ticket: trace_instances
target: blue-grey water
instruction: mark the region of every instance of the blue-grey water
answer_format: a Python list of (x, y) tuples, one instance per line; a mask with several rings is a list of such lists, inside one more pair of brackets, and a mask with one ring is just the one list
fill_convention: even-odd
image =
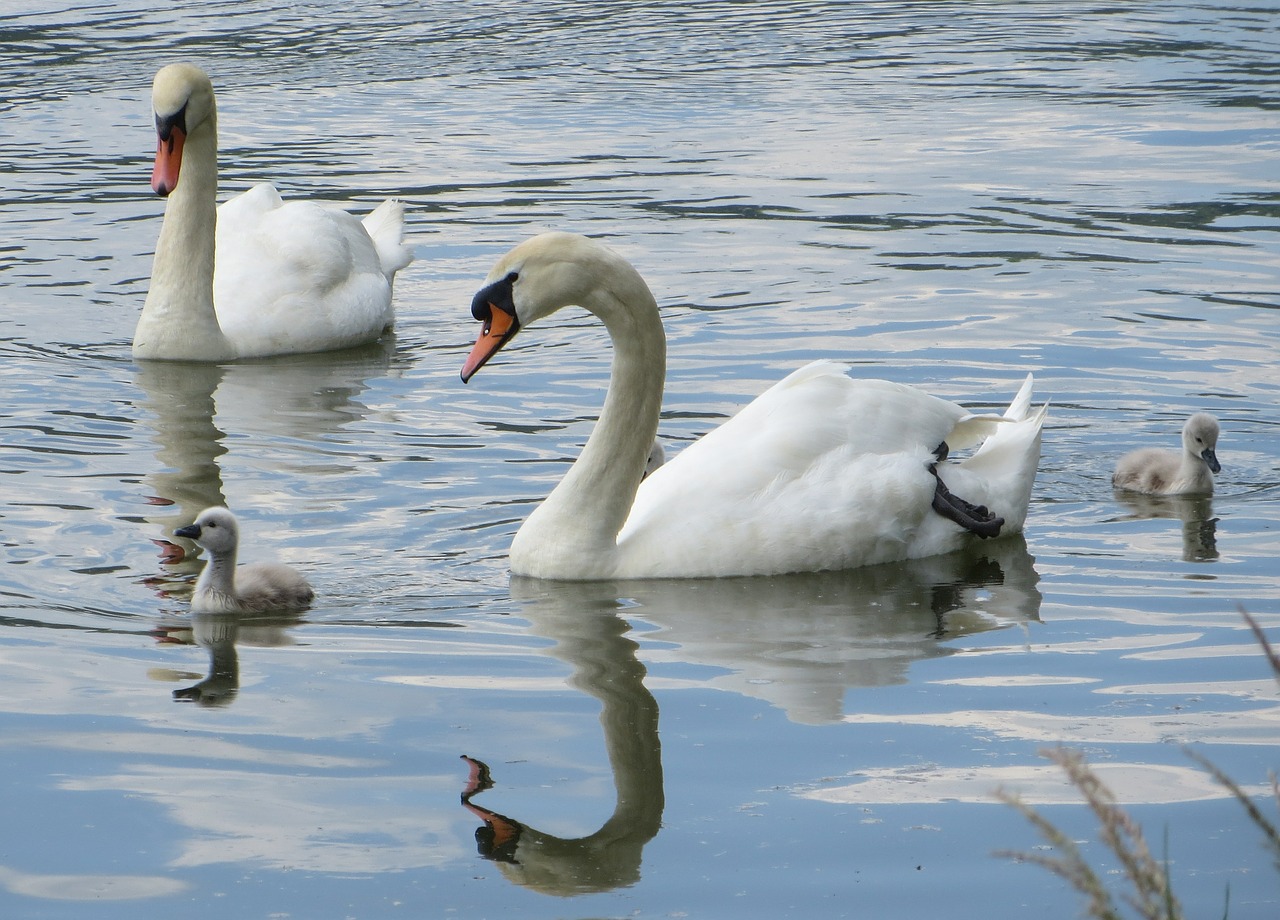
[[(1109, 884), (1123, 883), (1088, 811), (1039, 751), (1063, 743), (1082, 751), (1142, 826), (1191, 916), (1276, 916), (1280, 877), (1256, 827), (1186, 751), (1212, 759), (1276, 821), (1268, 774), (1280, 766), (1278, 687), (1239, 608), (1280, 639), (1280, 8), (1265, 2), (468, 2), (15, 2), (0, 18), (0, 916), (24, 918), (743, 917), (1077, 917), (1082, 901), (1058, 878), (996, 851), (1050, 852), (994, 790), (1018, 790), (1075, 838)], [(1029, 370), (1053, 408), (1026, 534), (976, 553), (866, 571), (779, 579), (561, 586), (511, 580), (504, 557), (512, 534), (586, 441), (609, 369), (604, 332), (575, 310), (528, 331), (465, 388), (457, 373), (476, 330), (467, 306), (494, 260), (519, 240), (551, 227), (599, 235), (637, 264), (661, 302), (671, 353), (661, 435), (672, 453), (803, 361), (827, 356), (980, 408), (1002, 405)], [(223, 194), (269, 178), (286, 197), (320, 197), (363, 212), (387, 195), (404, 197), (416, 261), (397, 278), (395, 340), (363, 352), (219, 367), (134, 363), (129, 350), (164, 204), (151, 193), (150, 81), (158, 66), (182, 58), (206, 67), (219, 90)], [(192, 618), (186, 600), (199, 560), (167, 563), (156, 545), (207, 503), (237, 510), (251, 547), (305, 569), (320, 597), (301, 617)], [(1222, 473), (1213, 499), (1125, 501), (1108, 484), (1114, 458), (1136, 444), (1174, 444), (1191, 411), (1220, 417)]]

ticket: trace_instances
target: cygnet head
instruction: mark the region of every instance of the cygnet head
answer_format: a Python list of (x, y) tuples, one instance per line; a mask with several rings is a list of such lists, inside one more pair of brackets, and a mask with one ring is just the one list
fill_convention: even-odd
[(236, 518), (228, 509), (221, 507), (212, 507), (200, 513), (193, 524), (174, 530), (176, 536), (192, 539), (203, 548), (216, 555), (235, 553), (238, 541), (238, 524)]
[(1196, 413), (1189, 418), (1183, 429), (1183, 445), (1187, 452), (1203, 460), (1211, 471), (1216, 474), (1222, 468), (1216, 456), (1216, 446), (1220, 431), (1219, 424), (1213, 416), (1206, 413)]

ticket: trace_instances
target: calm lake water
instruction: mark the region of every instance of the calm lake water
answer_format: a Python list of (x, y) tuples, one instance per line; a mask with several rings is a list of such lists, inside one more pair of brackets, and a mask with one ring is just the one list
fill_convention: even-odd
[[(1237, 609), (1243, 604), (1280, 640), (1280, 172), (1280, 13), (1273, 3), (376, 2), (17, 2), (0, 22), (0, 916), (25, 918), (740, 917), (1076, 917), (1079, 898), (1044, 870), (994, 854), (1037, 847), (1035, 832), (993, 792), (1016, 788), (1079, 841), (1106, 879), (1120, 883), (1090, 815), (1039, 751), (1062, 742), (1083, 751), (1163, 853), (1190, 916), (1260, 918), (1277, 916), (1280, 878), (1243, 810), (1186, 755), (1188, 747), (1222, 766), (1275, 818), (1265, 787), (1280, 762), (1278, 687)], [(563, 473), (589, 433), (609, 368), (604, 332), (576, 310), (527, 333), (465, 388), (457, 374), (476, 329), (467, 307), (493, 261), (518, 241), (550, 227), (605, 237), (640, 268), (659, 298), (671, 344), (661, 437), (674, 452), (800, 363), (827, 356), (980, 408), (1003, 405), (1029, 370), (1053, 408), (1026, 534), (974, 554), (851, 573), (720, 582), (551, 585), (510, 579), (504, 555), (519, 522)], [(270, 178), (286, 197), (317, 196), (363, 212), (389, 193), (405, 198), (416, 260), (397, 280), (398, 335), (384, 349), (224, 367), (134, 363), (129, 352), (163, 206), (150, 191), (152, 74), (177, 58), (204, 65), (219, 88), (224, 195)], [(154, 542), (221, 501), (239, 513), (249, 547), (304, 568), (320, 593), (315, 608), (296, 618), (192, 618), (186, 598), (199, 561), (166, 564)], [(1108, 485), (1115, 456), (1137, 444), (1176, 444), (1183, 419), (1199, 409), (1221, 418), (1219, 492), (1210, 500), (1121, 501)]]

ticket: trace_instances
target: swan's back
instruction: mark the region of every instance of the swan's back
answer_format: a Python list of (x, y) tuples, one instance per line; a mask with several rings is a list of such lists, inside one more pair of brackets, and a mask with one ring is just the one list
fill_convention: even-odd
[[(622, 577), (757, 574), (848, 568), (960, 548), (967, 535), (953, 524), (943, 524), (931, 507), (936, 482), (930, 470), (938, 447), (954, 435), (963, 444), (980, 432), (992, 433), (1006, 425), (971, 415), (958, 406), (910, 387), (879, 380), (854, 381), (838, 364), (816, 361), (785, 378), (724, 424), (683, 450), (645, 480), (618, 540), (619, 573)], [(935, 517), (948, 545), (943, 549), (918, 542), (923, 523)], [(1038, 454), (1038, 421), (1033, 434), (1037, 456), (1030, 461), (1032, 479)], [(1020, 529), (1026, 508), (1012, 515)]]
[(214, 299), (219, 325), (242, 357), (323, 350), (353, 346), (373, 341), (394, 322), (391, 295), (393, 273), (408, 262), (404, 248), (396, 259), (403, 209), (392, 204), (377, 217), (380, 245), (353, 214), (307, 201), (283, 202), (273, 186), (261, 184), (223, 204), (218, 210)]

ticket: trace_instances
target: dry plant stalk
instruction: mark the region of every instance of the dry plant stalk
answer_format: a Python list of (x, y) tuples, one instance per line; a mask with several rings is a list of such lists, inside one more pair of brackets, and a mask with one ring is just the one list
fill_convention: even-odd
[[(1144, 920), (1182, 920), (1182, 909), (1172, 891), (1166, 867), (1152, 857), (1138, 824), (1116, 803), (1114, 795), (1090, 768), (1080, 753), (1062, 747), (1040, 752), (1061, 767), (1100, 821), (1100, 838), (1117, 857), (1132, 890), (1124, 896)], [(1060, 876), (1088, 899), (1087, 915), (1102, 920), (1123, 920), (1113, 897), (1093, 868), (1086, 862), (1077, 844), (1045, 817), (1013, 793), (1000, 789), (996, 796), (1022, 813), (1059, 855), (1053, 856), (1017, 851), (1001, 851), (998, 855), (1037, 864)], [(1240, 802), (1252, 822), (1262, 830), (1274, 858), (1276, 869), (1280, 873), (1280, 831), (1263, 814), (1246, 792), (1230, 777), (1201, 754), (1185, 748), (1187, 754)], [(1243, 607), (1239, 610), (1260, 644), (1276, 678), (1280, 683), (1280, 657), (1255, 619)], [(1280, 781), (1271, 774), (1272, 792), (1280, 809)]]
[[(1181, 920), (1183, 912), (1170, 887), (1166, 868), (1152, 857), (1140, 827), (1117, 803), (1112, 792), (1091, 769), (1079, 752), (1064, 748), (1056, 748), (1040, 752), (1061, 767), (1099, 820), (1101, 839), (1118, 859), (1131, 888), (1125, 898), (1145, 920)], [(1014, 851), (997, 854), (1039, 864), (1057, 874), (1088, 898), (1088, 915), (1103, 920), (1121, 920), (1122, 916), (1110, 892), (1070, 838), (1015, 794), (999, 789), (997, 797), (1019, 810), (1061, 856), (1052, 856)]]

